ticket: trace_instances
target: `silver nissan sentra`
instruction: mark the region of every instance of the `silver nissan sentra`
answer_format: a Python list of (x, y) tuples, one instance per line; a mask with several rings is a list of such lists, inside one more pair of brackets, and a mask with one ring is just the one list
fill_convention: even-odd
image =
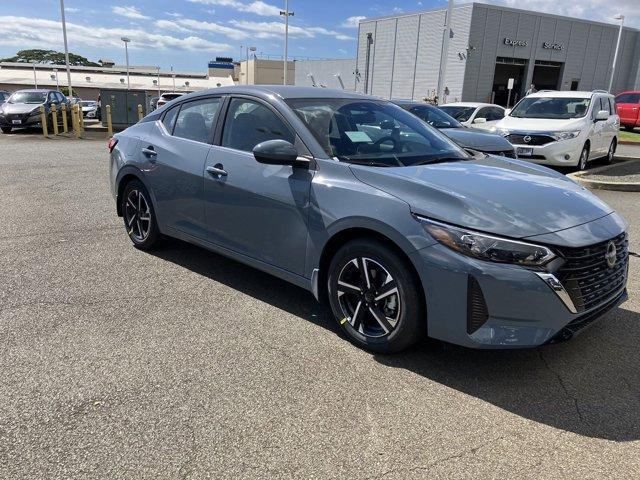
[(134, 245), (144, 250), (156, 247), (163, 236), (176, 237), (245, 263), (313, 292), (317, 299), (328, 302), (342, 331), (355, 344), (380, 353), (404, 350), (423, 335), (470, 347), (483, 348), (530, 347), (568, 339), (627, 299), (628, 243), (625, 220), (595, 196), (561, 174), (547, 168), (503, 157), (470, 155), (446, 137), (395, 104), (373, 97), (339, 90), (282, 86), (237, 86), (209, 90), (179, 97), (110, 140), (110, 181), (118, 212)]

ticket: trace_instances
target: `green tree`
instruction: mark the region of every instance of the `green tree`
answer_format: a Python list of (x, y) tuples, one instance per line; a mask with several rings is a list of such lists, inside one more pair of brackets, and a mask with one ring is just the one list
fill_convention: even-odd
[[(15, 56), (3, 59), (0, 59), (0, 61), (5, 62), (33, 63), (54, 64), (65, 64), (65, 57), (63, 52), (58, 52), (53, 50), (35, 49), (30, 49), (28, 50), (19, 50)], [(73, 66), (89, 66), (96, 67), (101, 66), (97, 63), (93, 62), (82, 56), (73, 53), (69, 53), (69, 64)]]

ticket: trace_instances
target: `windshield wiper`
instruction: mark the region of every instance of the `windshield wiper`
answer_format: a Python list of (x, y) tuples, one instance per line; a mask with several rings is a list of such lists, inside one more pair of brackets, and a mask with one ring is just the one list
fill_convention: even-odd
[(336, 157), (341, 161), (366, 166), (389, 167), (391, 166), (386, 163), (370, 159), (355, 159), (344, 156)]
[(436, 157), (438, 158), (427, 159), (411, 164), (411, 166), (416, 166), (432, 164), (441, 163), (454, 162), (468, 160), (474, 157), (465, 158), (467, 157)]

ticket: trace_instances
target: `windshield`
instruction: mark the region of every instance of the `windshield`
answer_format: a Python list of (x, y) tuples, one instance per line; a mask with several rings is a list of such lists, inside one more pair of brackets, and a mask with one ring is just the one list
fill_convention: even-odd
[(469, 120), (473, 114), (477, 107), (453, 106), (441, 106), (440, 109), (452, 117), (460, 122), (465, 122)]
[(427, 125), (416, 117), (391, 103), (371, 100), (330, 98), (310, 99), (290, 99), (286, 101), (296, 114), (306, 125), (328, 155), (342, 161), (380, 167), (409, 166), (443, 161), (458, 160), (470, 158), (464, 151), (446, 137)]
[(8, 102), (11, 103), (16, 103), (39, 104), (46, 102), (47, 92), (15, 92), (9, 97)]
[(461, 123), (438, 108), (429, 105), (417, 104), (402, 104), (400, 106), (435, 128), (439, 129), (450, 128), (459, 128), (463, 127)]
[(584, 117), (588, 110), (590, 103), (590, 98), (560, 98), (538, 97), (526, 97), (519, 102), (513, 109), (509, 115), (518, 118), (562, 119), (570, 119)]

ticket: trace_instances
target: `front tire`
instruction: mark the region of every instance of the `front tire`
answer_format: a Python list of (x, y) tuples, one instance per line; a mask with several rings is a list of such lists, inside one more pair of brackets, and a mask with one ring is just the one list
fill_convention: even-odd
[(149, 193), (143, 184), (138, 180), (132, 180), (125, 186), (121, 200), (121, 209), (124, 222), (125, 228), (131, 240), (137, 248), (148, 250), (152, 249), (158, 245), (161, 239), (161, 235), (158, 228), (155, 214)]
[(606, 163), (608, 164), (612, 164), (614, 159), (617, 144), (615, 138), (611, 143), (607, 154), (605, 158)]
[(582, 171), (586, 169), (587, 168), (589, 152), (589, 146), (585, 145), (580, 155), (576, 169), (578, 170), (576, 171)]
[(379, 353), (394, 353), (404, 350), (419, 340), (426, 329), (422, 290), (421, 284), (409, 263), (398, 253), (381, 242), (371, 239), (357, 239), (349, 242), (339, 249), (330, 263), (328, 273), (328, 293), (332, 311), (342, 330), (353, 343), (360, 347)]

